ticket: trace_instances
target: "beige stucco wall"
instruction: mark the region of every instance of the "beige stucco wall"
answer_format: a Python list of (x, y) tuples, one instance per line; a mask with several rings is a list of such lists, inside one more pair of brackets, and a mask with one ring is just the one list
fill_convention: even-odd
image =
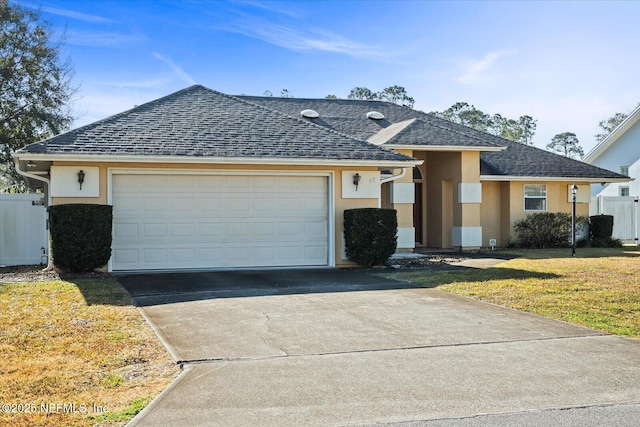
[(482, 238), (484, 247), (488, 247), (490, 238), (496, 238), (498, 246), (503, 246), (502, 241), (502, 219), (503, 213), (501, 207), (501, 182), (482, 182), (482, 203), (480, 207), (481, 223), (483, 230), (483, 234)]
[[(362, 171), (378, 171), (376, 167), (349, 167), (345, 168), (326, 166), (289, 166), (267, 165), (221, 165), (160, 163), (156, 164), (106, 163), (91, 163), (90, 166), (99, 166), (100, 192), (98, 197), (58, 197), (52, 198), (52, 204), (85, 203), (107, 204), (109, 192), (108, 185), (109, 168), (149, 170), (183, 170), (216, 171), (249, 171), (253, 172), (260, 171), (301, 172), (320, 172), (333, 173), (333, 183), (332, 194), (333, 198), (335, 231), (334, 235), (335, 249), (335, 266), (353, 266), (354, 264), (347, 260), (342, 259), (343, 250), (342, 243), (342, 237), (344, 228), (343, 215), (345, 209), (378, 207), (378, 198), (365, 198), (359, 199), (342, 197), (342, 170), (351, 171), (355, 170)], [(398, 219), (404, 224), (412, 221), (403, 209)], [(55, 162), (54, 166), (71, 166), (76, 164), (71, 162)], [(79, 169), (88, 164), (77, 164)], [(92, 179), (88, 175), (85, 179)]]
[[(397, 216), (399, 235), (402, 230), (401, 229), (414, 228), (413, 211), (413, 203), (395, 203), (389, 206), (397, 211)], [(412, 184), (413, 182), (412, 168), (407, 168), (405, 175), (395, 180), (393, 183), (407, 183)], [(411, 232), (411, 241), (410, 246), (404, 245), (404, 247), (400, 241), (397, 250), (400, 251), (413, 251), (415, 240), (413, 236), (413, 232)], [(408, 156), (413, 156), (413, 150), (393, 150), (395, 151)], [(396, 169), (394, 173), (400, 173), (402, 169)]]
[(413, 152), (414, 157), (425, 160), (423, 173), (425, 178), (424, 189), (426, 216), (426, 238), (427, 246), (442, 248), (452, 247), (452, 227), (479, 227), (481, 223), (481, 203), (458, 203), (458, 188), (461, 183), (479, 184), (479, 152), (472, 151), (466, 152)]
[[(484, 181), (483, 186), (483, 202), (481, 206), (481, 212), (483, 232), (483, 245), (488, 246), (489, 239), (493, 237), (497, 239), (497, 246), (504, 246), (515, 240), (514, 223), (535, 212), (524, 210), (524, 185), (529, 184), (545, 184), (547, 188), (547, 212), (561, 212), (571, 214), (573, 204), (569, 202), (568, 189), (570, 182), (555, 182), (551, 181), (543, 182), (500, 182)], [(589, 216), (589, 203), (576, 203), (576, 216)], [(589, 182), (575, 182), (581, 187), (581, 191), (589, 191)]]
[(450, 246), (451, 237), (449, 231), (450, 227), (448, 223), (453, 223), (455, 212), (449, 208), (453, 199), (453, 181), (459, 181), (460, 173), (460, 153), (430, 152), (428, 153), (415, 153), (425, 159), (425, 184), (428, 200), (426, 208), (427, 223), (431, 225), (427, 230), (427, 247), (445, 247)]

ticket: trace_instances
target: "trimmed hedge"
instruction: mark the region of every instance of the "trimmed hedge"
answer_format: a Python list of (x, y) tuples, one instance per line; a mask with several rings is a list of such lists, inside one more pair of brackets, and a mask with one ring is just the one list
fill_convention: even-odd
[(54, 265), (63, 271), (76, 272), (88, 272), (106, 265), (111, 255), (112, 231), (112, 206), (92, 204), (67, 204), (63, 205), (55, 205), (48, 208), (50, 224), (51, 242)]
[(397, 211), (392, 209), (364, 208), (344, 210), (345, 246), (346, 255), (348, 259), (362, 266), (369, 267), (386, 263), (390, 256), (394, 254), (397, 246)]

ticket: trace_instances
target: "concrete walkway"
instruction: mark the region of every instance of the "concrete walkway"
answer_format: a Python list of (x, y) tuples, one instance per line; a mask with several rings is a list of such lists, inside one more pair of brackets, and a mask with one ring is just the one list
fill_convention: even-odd
[[(599, 417), (612, 425), (637, 425), (640, 421), (640, 343), (430, 289), (424, 289), (354, 271), (324, 269), (127, 276), (121, 278), (177, 362), (183, 363), (184, 371), (177, 381), (132, 421), (131, 426), (290, 425), (358, 425), (408, 423), (412, 425), (562, 425), (596, 425), (584, 422)], [(245, 277), (253, 275), (254, 286)]]

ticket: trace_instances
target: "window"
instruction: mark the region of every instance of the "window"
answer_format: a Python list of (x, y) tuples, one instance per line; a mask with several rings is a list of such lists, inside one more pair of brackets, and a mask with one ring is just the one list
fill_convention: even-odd
[(623, 197), (629, 197), (630, 193), (629, 192), (629, 187), (620, 187), (620, 196)]
[(629, 176), (629, 166), (620, 166), (620, 173), (625, 176)]
[(547, 196), (546, 185), (542, 184), (538, 185), (528, 184), (524, 186), (524, 211), (546, 211), (547, 207)]

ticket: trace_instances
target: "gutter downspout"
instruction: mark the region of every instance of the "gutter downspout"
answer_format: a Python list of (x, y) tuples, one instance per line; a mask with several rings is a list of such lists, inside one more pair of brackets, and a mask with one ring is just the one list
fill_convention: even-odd
[[(46, 178), (42, 176), (27, 172), (21, 169), (19, 161), (15, 156), (14, 161), (16, 171), (22, 176), (44, 182), (46, 184), (47, 208), (51, 205), (50, 179)], [(48, 262), (46, 268), (41, 271), (45, 272), (51, 271), (54, 269), (53, 260), (51, 254), (51, 239), (49, 234), (48, 243), (48, 254), (47, 258)], [(49, 220), (48, 208), (47, 211), (47, 224)], [(47, 225), (47, 229), (49, 228)]]
[[(397, 175), (393, 175), (390, 177), (383, 179), (380, 180), (380, 185), (384, 184), (385, 183), (394, 181), (403, 177), (406, 175), (407, 168), (402, 168), (402, 172), (401, 173)], [(378, 201), (378, 208), (381, 208), (381, 198), (379, 198)]]

